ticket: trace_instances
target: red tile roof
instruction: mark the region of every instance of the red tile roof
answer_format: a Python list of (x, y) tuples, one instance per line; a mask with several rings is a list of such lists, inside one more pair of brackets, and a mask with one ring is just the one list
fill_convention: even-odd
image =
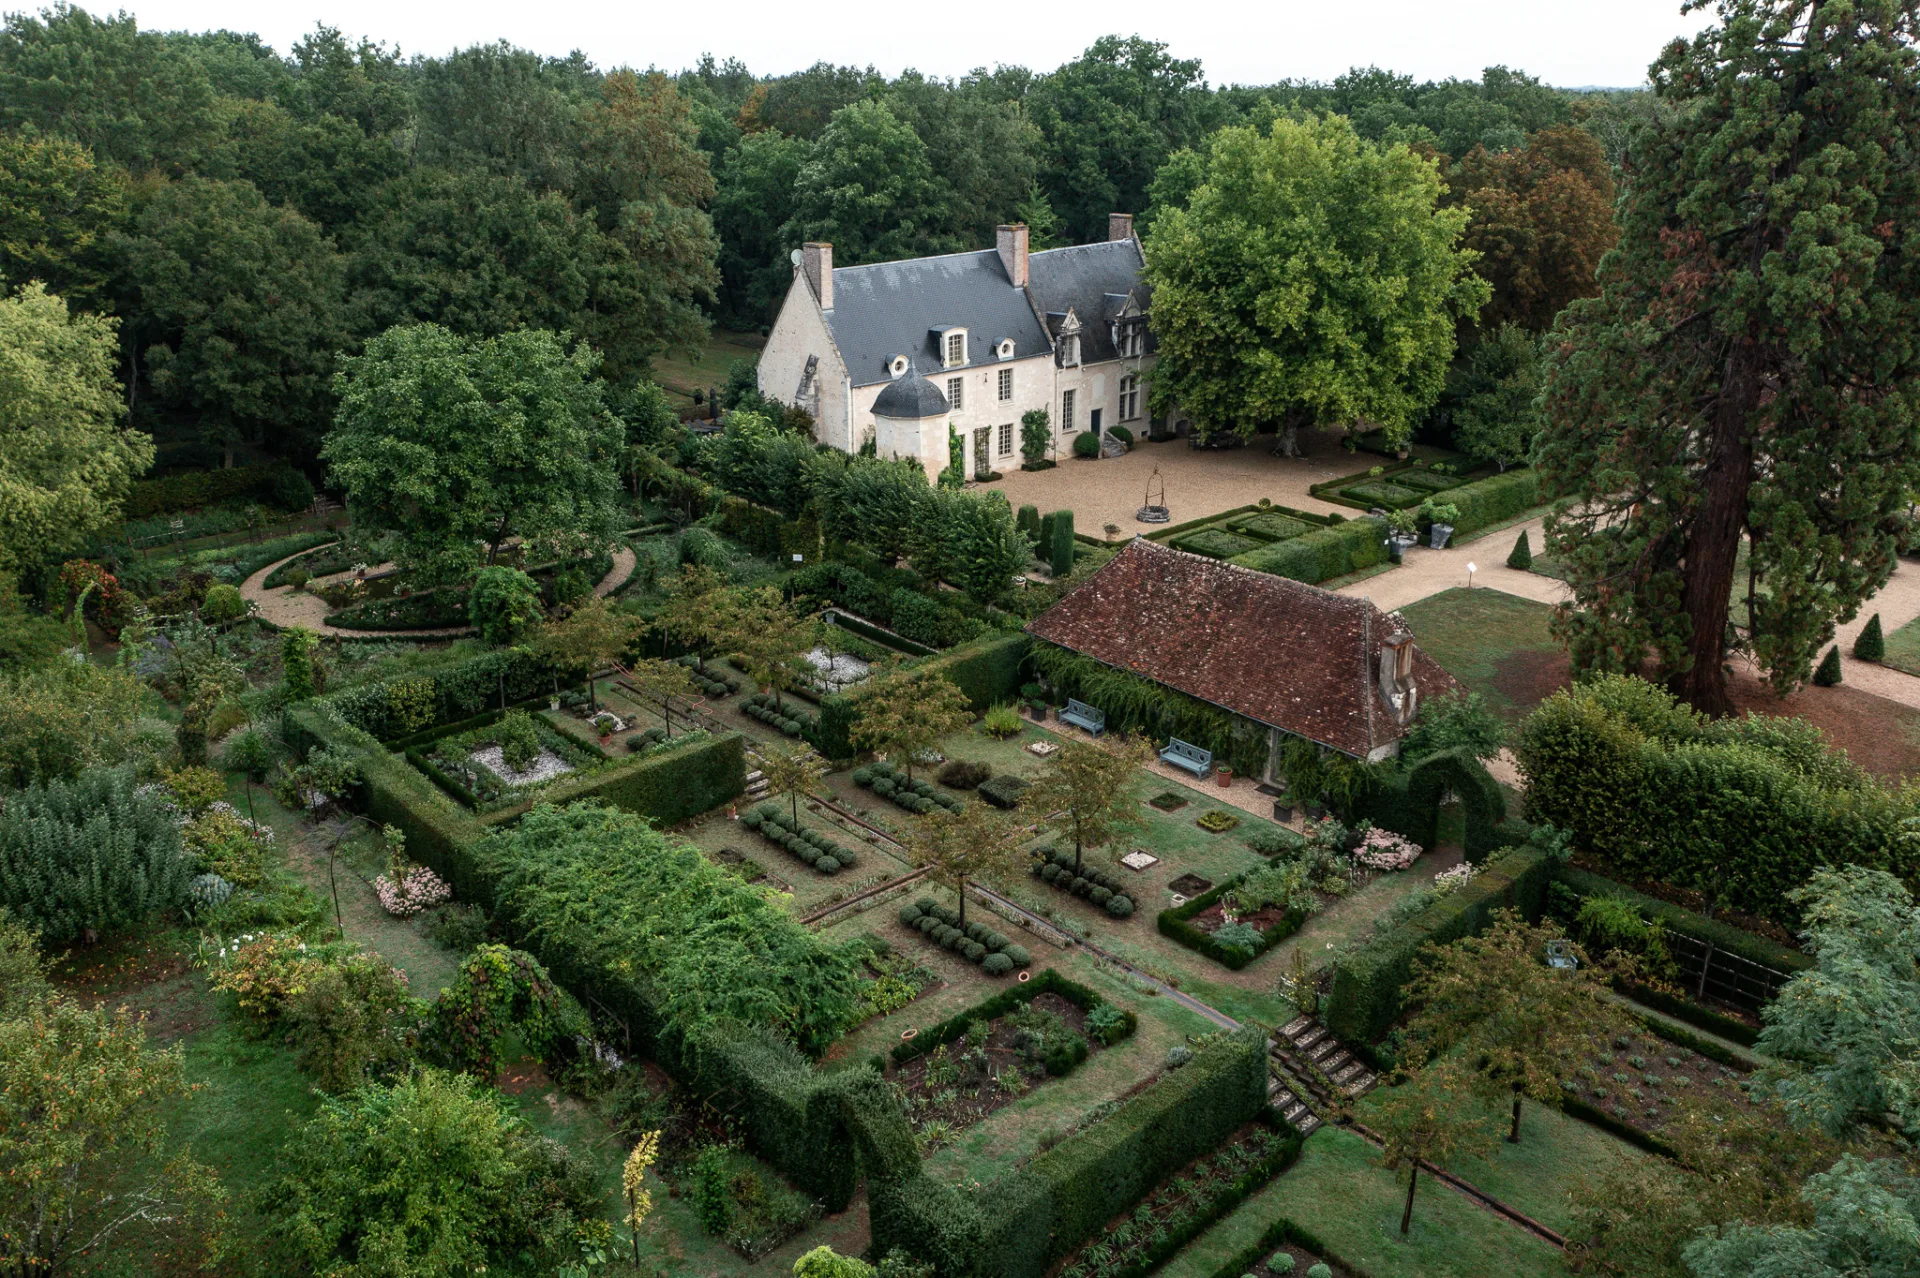
[[(1166, 547), (1137, 537), (1096, 573), (1026, 627), (1036, 637), (1361, 759), (1398, 738), (1402, 731), (1377, 686), (1381, 641), (1407, 626), (1369, 601)], [(1412, 675), (1421, 702), (1458, 687), (1450, 675), (1415, 646)]]

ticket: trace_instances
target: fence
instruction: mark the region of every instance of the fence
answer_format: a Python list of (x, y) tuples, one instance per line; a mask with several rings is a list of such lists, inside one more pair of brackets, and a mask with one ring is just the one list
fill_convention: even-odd
[(1711, 941), (1669, 931), (1666, 940), (1669, 951), (1681, 970), (1680, 984), (1697, 1003), (1718, 1002), (1756, 1012), (1771, 1001), (1792, 975), (1719, 948)]

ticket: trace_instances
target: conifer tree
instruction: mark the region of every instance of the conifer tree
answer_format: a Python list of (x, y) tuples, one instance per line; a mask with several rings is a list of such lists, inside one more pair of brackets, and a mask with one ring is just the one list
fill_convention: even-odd
[(1867, 625), (1857, 637), (1853, 649), (1853, 656), (1858, 660), (1878, 663), (1884, 659), (1885, 646), (1880, 616), (1877, 612), (1870, 619)]
[(1523, 530), (1520, 534), (1507, 560), (1507, 567), (1528, 572), (1533, 564), (1528, 532)]
[(1812, 681), (1815, 686), (1825, 687), (1838, 686), (1842, 681), (1840, 656), (1837, 644), (1830, 647), (1814, 673)]

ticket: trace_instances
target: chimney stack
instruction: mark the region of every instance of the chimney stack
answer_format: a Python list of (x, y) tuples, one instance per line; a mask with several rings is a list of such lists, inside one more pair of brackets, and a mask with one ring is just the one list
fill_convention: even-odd
[(802, 269), (810, 287), (823, 310), (833, 310), (832, 249), (831, 243), (819, 242), (808, 242), (803, 245)]
[(1029, 253), (1029, 230), (1025, 223), (1009, 224), (996, 227), (996, 245), (998, 253), (1012, 285), (1017, 288), (1025, 288), (1029, 281), (1028, 263)]
[(1410, 723), (1418, 707), (1417, 693), (1413, 677), (1413, 636), (1405, 630), (1397, 629), (1383, 639), (1379, 656), (1379, 680), (1383, 696), (1395, 713), (1397, 722), (1403, 726)]
[(1131, 240), (1135, 238), (1132, 214), (1115, 212), (1109, 214), (1109, 226), (1107, 240), (1113, 242)]

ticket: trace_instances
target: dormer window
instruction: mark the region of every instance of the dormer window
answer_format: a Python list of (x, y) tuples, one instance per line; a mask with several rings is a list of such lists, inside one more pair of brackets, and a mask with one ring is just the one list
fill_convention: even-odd
[(948, 368), (960, 367), (968, 364), (967, 329), (961, 326), (941, 326), (931, 330), (935, 348), (940, 357), (942, 366)]
[(1067, 367), (1078, 366), (1080, 362), (1080, 340), (1077, 333), (1063, 337), (1061, 345), (1062, 355), (1062, 364)]
[(1011, 338), (1003, 338), (998, 345), (997, 352), (998, 358), (1002, 360), (1012, 359), (1015, 352), (1015, 341)]
[(891, 378), (898, 379), (906, 374), (910, 366), (910, 362), (907, 356), (902, 354), (895, 354), (889, 362), (889, 374)]

